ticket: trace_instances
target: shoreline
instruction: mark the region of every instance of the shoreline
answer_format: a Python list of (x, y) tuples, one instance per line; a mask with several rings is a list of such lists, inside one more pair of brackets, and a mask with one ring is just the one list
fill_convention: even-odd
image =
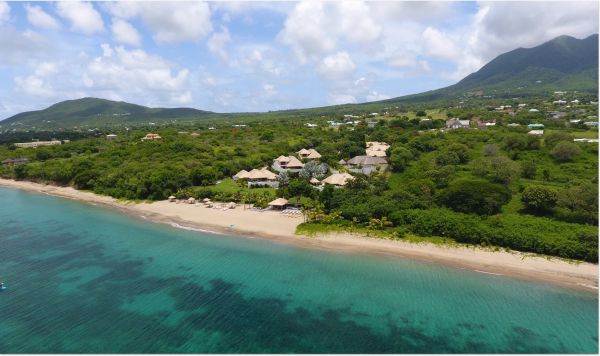
[(198, 205), (180, 204), (163, 201), (148, 203), (131, 203), (121, 202), (114, 198), (74, 189), (25, 181), (17, 181), (0, 178), (0, 187), (8, 187), (91, 203), (119, 210), (135, 217), (158, 223), (167, 224), (173, 227), (213, 234), (220, 234), (263, 239), (307, 249), (316, 249), (355, 254), (383, 255), (398, 258), (404, 258), (496, 276), (500, 276), (547, 283), (598, 294), (598, 265), (585, 262), (570, 262), (557, 258), (518, 252), (491, 251), (475, 246), (442, 246), (429, 243), (414, 243), (398, 240), (387, 240), (355, 235), (348, 233), (336, 233), (323, 236), (309, 237), (295, 234), (295, 227), (302, 222), (302, 218), (291, 218), (275, 212), (260, 212), (244, 210), (240, 207), (231, 210), (211, 209)]

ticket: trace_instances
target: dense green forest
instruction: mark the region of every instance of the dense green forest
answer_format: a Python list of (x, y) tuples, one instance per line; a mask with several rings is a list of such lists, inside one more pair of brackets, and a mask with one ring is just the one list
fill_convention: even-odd
[[(342, 229), (362, 228), (382, 232), (382, 236), (400, 239), (410, 236), (443, 237), (460, 242), (500, 247), (595, 262), (598, 258), (598, 143), (573, 142), (573, 138), (598, 138), (597, 131), (583, 124), (589, 116), (597, 115), (597, 105), (583, 105), (569, 110), (559, 119), (553, 119), (546, 113), (552, 110), (551, 99), (539, 98), (528, 102), (528, 107), (538, 107), (541, 112), (517, 111), (515, 115), (493, 109), (497, 102), (410, 111), (403, 107), (381, 117), (361, 119), (355, 124), (332, 129), (326, 121), (340, 119), (338, 115), (289, 119), (269, 113), (248, 122), (246, 127), (231, 127), (230, 123), (222, 123), (212, 130), (204, 123), (126, 128), (116, 127), (110, 130), (35, 132), (11, 132), (0, 135), (0, 160), (12, 158), (30, 158), (29, 164), (3, 164), (0, 169), (0, 176), (71, 186), (118, 198), (133, 200), (161, 200), (171, 195), (250, 203), (262, 206), (276, 196), (286, 197), (304, 206), (310, 224), (315, 228), (327, 226)], [(237, 171), (269, 166), (275, 157), (292, 154), (302, 148), (314, 148), (322, 155), (321, 160), (333, 169), (345, 170), (338, 162), (364, 153), (366, 141), (383, 141), (392, 145), (388, 151), (389, 169), (369, 176), (355, 175), (356, 179), (341, 189), (327, 186), (319, 190), (310, 185), (307, 178), (292, 174), (279, 189), (265, 188), (249, 189), (229, 179)], [(71, 141), (62, 145), (36, 148), (17, 148), (12, 144), (23, 140), (56, 138)], [(473, 128), (441, 130), (447, 117), (471, 119)], [(545, 124), (543, 137), (527, 134), (529, 122)], [(474, 124), (476, 120), (497, 122), (495, 126), (477, 129)], [(147, 132), (157, 132), (163, 137), (159, 140), (140, 140)], [(106, 140), (107, 133), (117, 134), (116, 140)], [(306, 122), (317, 123), (317, 128), (305, 127)], [(378, 122), (374, 127), (367, 127), (367, 121)], [(581, 123), (571, 123), (575, 119), (582, 119)]]

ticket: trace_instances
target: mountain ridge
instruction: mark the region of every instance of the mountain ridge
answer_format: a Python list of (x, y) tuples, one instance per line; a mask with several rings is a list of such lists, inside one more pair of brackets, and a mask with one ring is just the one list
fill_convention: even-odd
[[(555, 90), (573, 90), (598, 93), (598, 34), (593, 34), (585, 38), (579, 39), (564, 35), (530, 48), (518, 48), (497, 56), (477, 71), (467, 76), (455, 84), (439, 89), (378, 101), (356, 104), (349, 104), (311, 108), (270, 111), (269, 113), (284, 113), (288, 114), (318, 111), (322, 113), (329, 113), (344, 109), (367, 110), (371, 107), (382, 104), (420, 104), (459, 98), (473, 92), (480, 96), (491, 94), (497, 97), (513, 95), (533, 95)], [(73, 126), (78, 123), (127, 123), (176, 120), (194, 120), (198, 119), (232, 117), (239, 115), (257, 115), (261, 113), (218, 113), (191, 108), (155, 108), (119, 101), (86, 97), (57, 103), (45, 109), (20, 113), (0, 121), (0, 125), (19, 123), (25, 125), (32, 125), (52, 122)]]

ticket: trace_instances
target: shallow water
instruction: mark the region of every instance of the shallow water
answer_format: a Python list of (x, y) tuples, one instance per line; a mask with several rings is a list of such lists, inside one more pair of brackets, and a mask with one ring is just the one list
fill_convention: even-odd
[(107, 209), (69, 200), (0, 187), (0, 276), (10, 288), (0, 294), (0, 353), (434, 353), (598, 353), (598, 297), (593, 294), (545, 284), (522, 281), (393, 257), (359, 255), (306, 249), (270, 241), (188, 231), (129, 217)]

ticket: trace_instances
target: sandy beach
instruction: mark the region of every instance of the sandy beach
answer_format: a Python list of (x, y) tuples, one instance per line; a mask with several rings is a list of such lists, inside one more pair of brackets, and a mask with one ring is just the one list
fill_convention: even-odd
[(522, 279), (548, 282), (572, 288), (597, 292), (598, 288), (598, 265), (589, 263), (579, 263), (518, 252), (497, 252), (475, 247), (463, 247), (443, 246), (425, 243), (412, 243), (371, 238), (346, 234), (333, 234), (325, 236), (309, 237), (295, 235), (296, 227), (303, 222), (303, 218), (292, 218), (277, 212), (261, 212), (245, 209), (241, 206), (227, 210), (207, 208), (200, 204), (194, 205), (164, 201), (149, 203), (124, 203), (112, 198), (78, 190), (68, 187), (60, 187), (29, 182), (0, 179), (0, 186), (8, 187), (47, 194), (115, 208), (127, 213), (153, 221), (179, 227), (198, 229), (211, 232), (263, 238), (304, 248), (316, 248), (348, 253), (362, 253), (386, 255), (419, 260), (445, 265), (457, 268), (463, 268), (492, 275), (503, 275)]

